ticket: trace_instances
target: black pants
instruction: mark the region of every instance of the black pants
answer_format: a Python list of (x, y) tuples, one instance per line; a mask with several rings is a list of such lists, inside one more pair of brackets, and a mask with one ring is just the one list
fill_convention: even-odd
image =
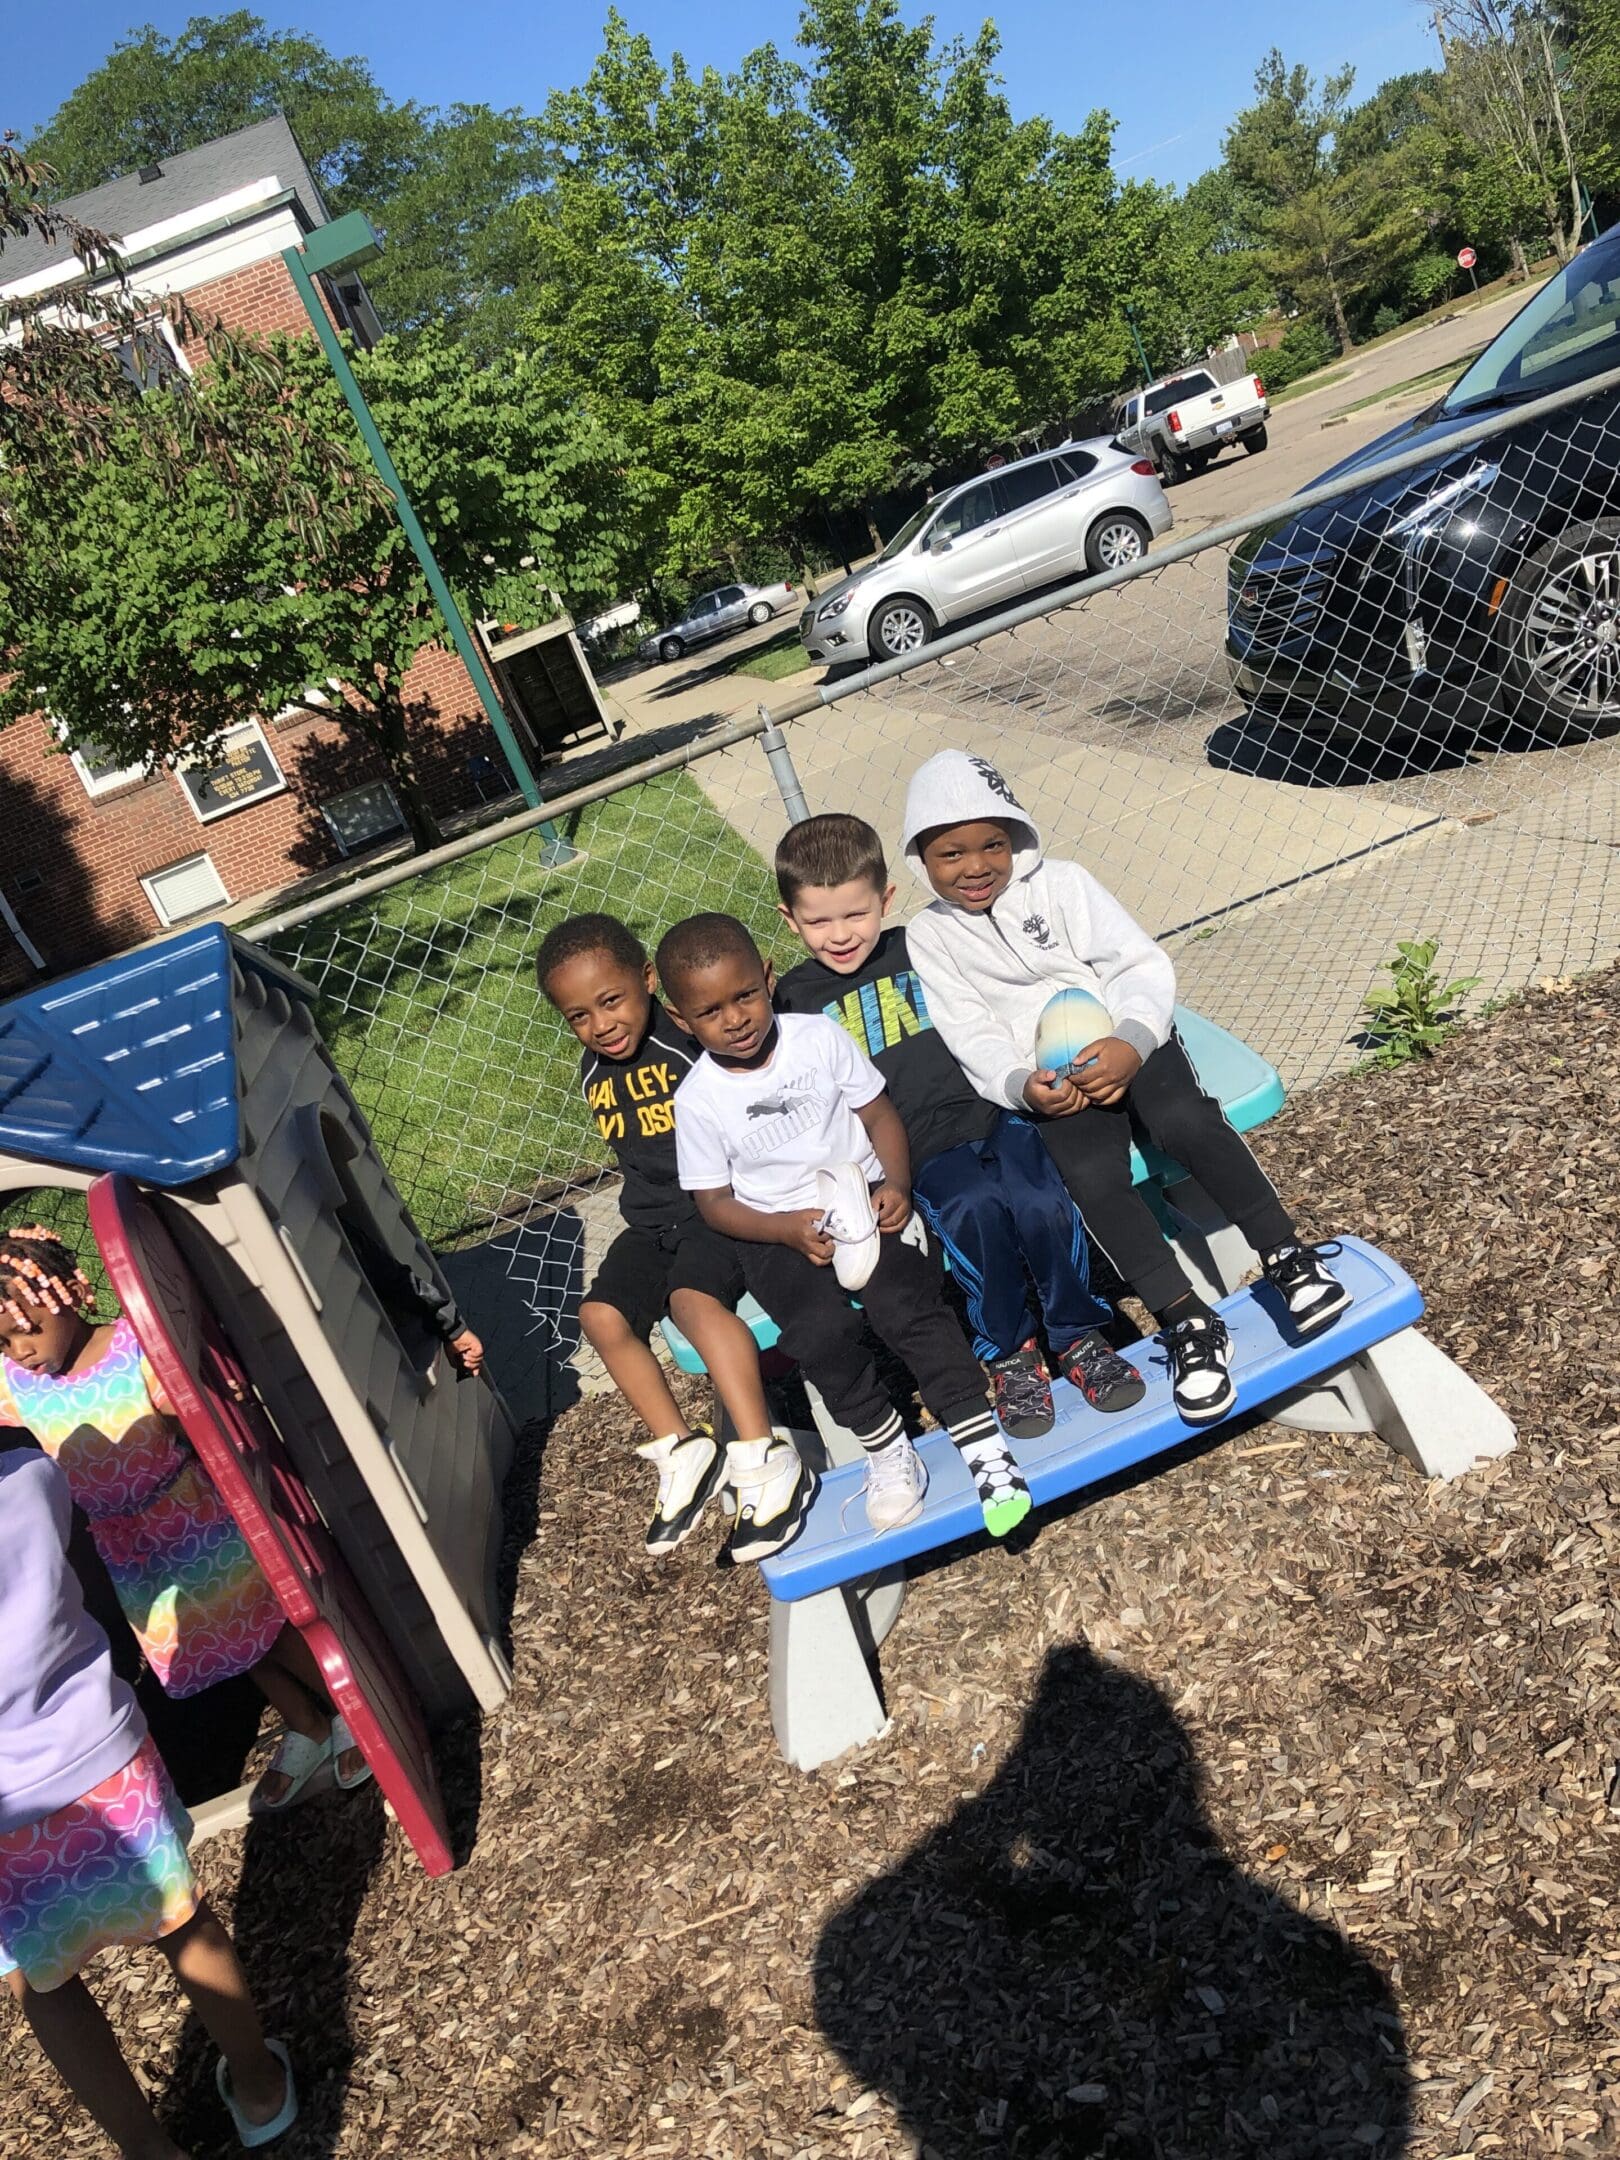
[[(738, 1244), (749, 1289), (778, 1325), (782, 1349), (799, 1364), (838, 1422), (859, 1435), (874, 1432), (892, 1416), (894, 1407), (881, 1383), (857, 1312), (830, 1265), (822, 1267), (786, 1245)], [(883, 1234), (878, 1266), (858, 1297), (875, 1333), (909, 1367), (928, 1412), (946, 1428), (986, 1408), (986, 1379), (945, 1300), (938, 1252), (922, 1253), (895, 1234)]]
[(1040, 1121), (1041, 1134), (1079, 1207), (1092, 1242), (1145, 1305), (1158, 1317), (1191, 1287), (1140, 1188), (1131, 1184), (1130, 1147), (1133, 1137), (1144, 1136), (1188, 1170), (1230, 1221), (1261, 1251), (1295, 1239), (1294, 1223), (1244, 1140), (1227, 1121), (1218, 1101), (1204, 1092), (1178, 1036), (1146, 1059), (1122, 1102), (1110, 1108), (1088, 1107), (1068, 1117)]

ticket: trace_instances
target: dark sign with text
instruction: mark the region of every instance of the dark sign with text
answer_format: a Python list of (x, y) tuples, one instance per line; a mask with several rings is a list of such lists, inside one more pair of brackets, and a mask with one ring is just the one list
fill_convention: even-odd
[(223, 744), (216, 760), (210, 764), (178, 769), (177, 776), (200, 817), (208, 820), (281, 790), (284, 780), (265, 739), (256, 731)]

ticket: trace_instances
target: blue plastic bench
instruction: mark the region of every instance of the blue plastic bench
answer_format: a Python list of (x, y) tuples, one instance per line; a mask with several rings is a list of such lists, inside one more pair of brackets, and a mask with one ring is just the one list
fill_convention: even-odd
[[(1271, 1421), (1329, 1432), (1379, 1432), (1429, 1476), (1453, 1477), (1515, 1445), (1510, 1421), (1457, 1366), (1416, 1331), (1422, 1295), (1397, 1264), (1361, 1240), (1345, 1239), (1340, 1269), (1354, 1302), (1336, 1325), (1307, 1345), (1294, 1340), (1269, 1289), (1238, 1289), (1257, 1257), (1179, 1165), (1151, 1150), (1134, 1158), (1135, 1181), (1152, 1185), (1154, 1206), (1189, 1275), (1222, 1312), (1232, 1336), (1237, 1419), (1264, 1406)], [(788, 1760), (808, 1770), (881, 1733), (885, 1721), (874, 1656), (902, 1609), (905, 1561), (975, 1534), (984, 1527), (970, 1478), (946, 1436), (931, 1432), (918, 1444), (929, 1473), (929, 1496), (916, 1522), (880, 1535), (866, 1527), (860, 1445), (832, 1421), (809, 1389), (829, 1467), (800, 1537), (762, 1566), (771, 1606), (771, 1707), (778, 1742)], [(1105, 1418), (1065, 1388), (1052, 1434), (1016, 1447), (1038, 1510), (1175, 1448), (1192, 1437), (1173, 1407), (1165, 1361), (1146, 1343), (1136, 1354), (1149, 1391), (1134, 1410)], [(1180, 1007), (1176, 1024), (1201, 1079), (1239, 1131), (1251, 1130), (1279, 1111), (1285, 1094), (1276, 1070), (1233, 1035)], [(779, 1339), (772, 1320), (750, 1298), (739, 1308), (763, 1350)], [(705, 1370), (693, 1347), (667, 1319), (663, 1331), (678, 1365), (692, 1374)]]

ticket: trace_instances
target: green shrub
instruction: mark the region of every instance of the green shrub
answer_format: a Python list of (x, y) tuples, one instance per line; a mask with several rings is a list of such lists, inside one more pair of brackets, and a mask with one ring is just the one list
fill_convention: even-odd
[(1279, 346), (1263, 356), (1262, 372), (1269, 388), (1278, 389), (1325, 366), (1338, 357), (1338, 347), (1324, 326), (1315, 317), (1301, 317), (1290, 326)]
[(1406, 318), (1401, 311), (1386, 303), (1379, 306), (1373, 317), (1372, 329), (1375, 336), (1383, 336), (1398, 328)]

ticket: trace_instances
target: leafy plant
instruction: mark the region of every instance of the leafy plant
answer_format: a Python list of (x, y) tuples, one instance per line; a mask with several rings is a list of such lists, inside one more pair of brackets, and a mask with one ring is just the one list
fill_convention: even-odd
[(1372, 988), (1363, 1002), (1369, 1018), (1367, 1037), (1379, 1066), (1392, 1067), (1431, 1055), (1456, 1023), (1455, 1004), (1479, 985), (1479, 977), (1458, 978), (1442, 984), (1435, 962), (1440, 947), (1435, 939), (1397, 942), (1396, 956), (1385, 964), (1392, 982)]

